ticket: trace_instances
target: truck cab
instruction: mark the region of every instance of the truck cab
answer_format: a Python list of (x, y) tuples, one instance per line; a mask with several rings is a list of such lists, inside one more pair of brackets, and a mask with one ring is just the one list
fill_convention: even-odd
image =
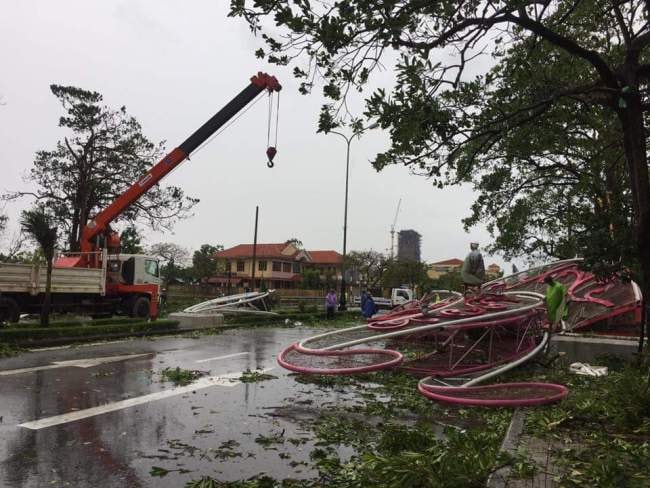
[(115, 254), (108, 257), (106, 269), (106, 291), (107, 295), (120, 298), (119, 312), (133, 317), (146, 318), (157, 318), (161, 283), (159, 262), (155, 257), (137, 254)]
[(119, 283), (127, 285), (137, 285), (148, 284), (160, 286), (161, 282), (160, 275), (160, 268), (158, 260), (150, 256), (135, 254), (121, 254), (109, 256), (107, 268), (107, 283)]
[(414, 298), (414, 293), (412, 289), (404, 287), (405, 288), (393, 288), (391, 294), (391, 304), (393, 307), (398, 306), (413, 300)]
[[(373, 300), (378, 308), (385, 309), (390, 309), (408, 302), (414, 300), (415, 296), (414, 292), (411, 288), (405, 287), (393, 288), (391, 291), (391, 297), (390, 299), (379, 296), (373, 296)], [(352, 301), (356, 306), (360, 306), (361, 300), (360, 296), (355, 296)]]

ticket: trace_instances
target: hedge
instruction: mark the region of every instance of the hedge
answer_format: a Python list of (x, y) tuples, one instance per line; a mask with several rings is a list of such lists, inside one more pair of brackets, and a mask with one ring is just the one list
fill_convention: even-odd
[(92, 336), (116, 334), (130, 334), (142, 332), (149, 332), (173, 330), (177, 329), (179, 322), (174, 320), (158, 320), (151, 322), (146, 322), (142, 321), (126, 324), (100, 325), (88, 325), (44, 327), (27, 327), (0, 329), (0, 342), (10, 343), (25, 342), (36, 340), (64, 338), (74, 338), (88, 336)]
[(65, 321), (55, 321), (50, 323), (50, 327), (77, 327), (83, 325), (95, 326), (100, 325), (117, 325), (141, 323), (143, 322), (143, 318), (121, 317), (106, 317), (108, 318), (96, 319), (92, 319), (72, 321), (71, 320)]

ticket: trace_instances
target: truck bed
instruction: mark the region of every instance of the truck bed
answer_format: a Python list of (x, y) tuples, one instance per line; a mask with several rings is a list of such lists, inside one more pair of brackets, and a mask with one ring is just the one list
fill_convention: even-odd
[[(45, 292), (47, 270), (45, 266), (41, 266), (26, 264), (0, 263), (0, 293), (27, 293), (31, 295), (37, 295)], [(105, 273), (103, 269), (78, 268), (53, 268), (51, 293), (99, 294), (103, 295), (105, 291)]]

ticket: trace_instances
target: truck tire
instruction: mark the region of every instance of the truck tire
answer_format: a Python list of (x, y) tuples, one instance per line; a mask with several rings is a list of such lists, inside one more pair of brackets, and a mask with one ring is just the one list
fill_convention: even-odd
[(130, 316), (136, 318), (148, 319), (150, 316), (150, 300), (146, 297), (137, 297), (133, 303)]
[(20, 312), (19, 307), (17, 303), (14, 299), (6, 297), (0, 297), (0, 323), (6, 322), (11, 323), (18, 323), (20, 316)]

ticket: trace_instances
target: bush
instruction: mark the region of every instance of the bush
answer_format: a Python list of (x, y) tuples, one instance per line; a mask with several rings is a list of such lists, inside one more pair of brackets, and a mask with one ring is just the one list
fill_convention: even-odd
[(50, 327), (77, 327), (81, 325), (89, 325), (93, 326), (102, 325), (113, 325), (132, 324), (142, 322), (142, 318), (120, 317), (112, 317), (108, 318), (94, 319), (75, 321), (56, 321), (50, 323)]

